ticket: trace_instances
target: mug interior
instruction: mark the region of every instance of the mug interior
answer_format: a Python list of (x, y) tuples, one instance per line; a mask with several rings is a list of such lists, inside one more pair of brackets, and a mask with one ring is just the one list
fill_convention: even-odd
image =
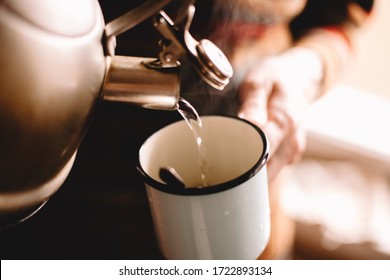
[[(205, 157), (207, 165), (206, 175), (208, 186), (200, 189), (210, 189), (222, 185), (226, 188), (230, 184), (237, 185), (237, 180), (247, 180), (258, 172), (265, 163), (268, 155), (267, 141), (263, 132), (256, 126), (242, 119), (220, 116), (201, 116), (203, 126), (201, 130), (202, 142), (206, 150)], [(184, 120), (169, 125), (158, 131), (148, 138), (141, 148), (139, 156), (139, 168), (149, 181), (150, 186), (161, 186), (163, 182), (159, 176), (160, 167), (173, 167), (180, 175), (187, 186), (196, 187), (202, 185), (198, 147), (193, 133)], [(189, 190), (195, 188), (185, 188)]]

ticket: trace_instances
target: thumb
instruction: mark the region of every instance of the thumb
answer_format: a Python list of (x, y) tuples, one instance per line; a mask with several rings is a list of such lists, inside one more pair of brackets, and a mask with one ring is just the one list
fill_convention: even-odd
[(254, 123), (261, 127), (267, 123), (268, 119), (268, 101), (269, 91), (264, 88), (248, 90), (247, 86), (243, 86), (240, 91), (241, 104), (238, 115), (241, 118), (245, 119)]
[(242, 102), (238, 115), (241, 118), (245, 119), (254, 123), (258, 125), (259, 126), (263, 126), (266, 124), (267, 120), (267, 116), (266, 107), (261, 103), (253, 101), (247, 101), (243, 103)]

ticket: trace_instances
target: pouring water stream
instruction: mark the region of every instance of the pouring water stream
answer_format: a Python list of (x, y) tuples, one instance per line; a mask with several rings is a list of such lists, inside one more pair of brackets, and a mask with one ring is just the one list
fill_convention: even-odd
[(193, 134), (197, 149), (198, 159), (200, 171), (200, 183), (193, 186), (186, 185), (182, 178), (174, 168), (170, 166), (161, 167), (159, 176), (165, 183), (187, 188), (192, 187), (205, 187), (209, 185), (207, 177), (207, 172), (208, 166), (206, 149), (203, 143), (202, 134), (202, 122), (200, 117), (196, 110), (188, 101), (181, 97), (179, 99), (177, 111), (178, 111), (185, 121)]
[(208, 167), (207, 158), (207, 154), (206, 149), (203, 143), (202, 134), (202, 122), (200, 117), (196, 110), (188, 101), (181, 97), (180, 96), (179, 101), (178, 111), (184, 119), (192, 132), (197, 146), (198, 158), (201, 176), (201, 180), (202, 184), (201, 186), (205, 187), (209, 185), (207, 178), (207, 171)]

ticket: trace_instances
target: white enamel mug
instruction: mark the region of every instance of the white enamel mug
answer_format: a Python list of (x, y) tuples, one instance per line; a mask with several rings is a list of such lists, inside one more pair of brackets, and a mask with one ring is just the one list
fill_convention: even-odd
[(184, 120), (169, 125), (156, 132), (145, 141), (140, 150), (138, 168), (144, 178), (154, 225), (159, 246), (164, 257), (168, 259), (256, 259), (264, 249), (268, 242), (270, 233), (270, 216), (266, 164), (268, 155), (268, 143), (265, 135), (258, 127), (242, 119), (220, 116), (202, 116), (202, 140), (207, 153), (206, 158), (208, 164), (207, 179), (210, 184), (206, 187), (198, 187), (180, 188), (166, 184), (159, 177), (160, 168), (169, 166), (176, 170), (186, 184), (197, 184), (201, 175), (197, 146), (194, 136)]

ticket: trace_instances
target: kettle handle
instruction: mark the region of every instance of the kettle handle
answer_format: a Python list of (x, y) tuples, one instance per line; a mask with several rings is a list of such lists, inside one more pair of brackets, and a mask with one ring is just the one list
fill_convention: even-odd
[(106, 24), (105, 29), (105, 34), (107, 37), (116, 36), (121, 34), (139, 24), (148, 18), (158, 13), (164, 6), (168, 4), (172, 0), (149, 0), (144, 3), (136, 8), (131, 10), (119, 17)]

